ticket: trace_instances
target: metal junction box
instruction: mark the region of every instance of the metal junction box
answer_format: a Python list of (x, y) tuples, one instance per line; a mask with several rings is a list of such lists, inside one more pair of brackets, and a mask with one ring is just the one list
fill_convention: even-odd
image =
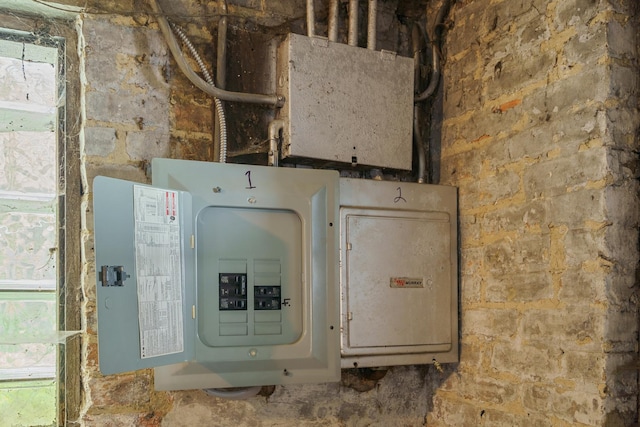
[(338, 247), (338, 172), (160, 159), (153, 160), (153, 186), (98, 176), (94, 182), (94, 208), (99, 354), (100, 370), (106, 374), (156, 366), (155, 387), (160, 390), (207, 388), (338, 381), (340, 377), (339, 348)]
[(322, 38), (290, 34), (278, 48), (277, 67), (277, 93), (285, 97), (285, 104), (280, 114), (285, 123), (283, 132), (282, 157), (287, 158), (322, 160), (330, 164), (348, 164), (405, 170), (410, 170), (412, 165), (412, 135), (414, 64), (413, 59), (398, 56), (392, 52), (370, 50), (332, 42)]
[(341, 324), (341, 364), (343, 368), (420, 364), (457, 362), (458, 357), (457, 204), (457, 190), (453, 187), (344, 178), (340, 180)]

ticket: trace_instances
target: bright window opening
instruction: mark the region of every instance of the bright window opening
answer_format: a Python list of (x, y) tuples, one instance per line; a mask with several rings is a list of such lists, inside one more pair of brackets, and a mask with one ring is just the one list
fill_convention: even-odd
[(62, 91), (60, 83), (59, 47), (34, 44), (18, 34), (1, 33), (0, 48), (0, 415), (2, 426), (56, 426), (58, 398), (58, 288), (61, 241), (59, 230), (65, 225), (58, 216), (59, 160), (58, 145), (58, 102)]

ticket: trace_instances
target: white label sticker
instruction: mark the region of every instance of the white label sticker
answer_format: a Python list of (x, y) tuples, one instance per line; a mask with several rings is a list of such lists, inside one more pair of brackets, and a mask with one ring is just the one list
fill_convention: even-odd
[(179, 194), (174, 191), (138, 186), (134, 186), (135, 232), (135, 244), (141, 355), (142, 359), (183, 352), (183, 289), (181, 263), (181, 243), (179, 201)]

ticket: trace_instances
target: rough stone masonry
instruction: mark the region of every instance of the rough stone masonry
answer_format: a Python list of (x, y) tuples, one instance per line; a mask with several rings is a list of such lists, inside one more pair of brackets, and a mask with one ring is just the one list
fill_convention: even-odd
[(445, 89), (441, 182), (459, 186), (461, 225), (461, 286), (462, 360), (434, 396), (434, 410), (428, 416), (429, 425), (630, 425), (637, 418), (638, 372), (623, 367), (637, 358), (638, 320), (636, 271), (638, 264), (638, 54), (637, 50), (638, 10), (634, 1), (569, 0), (565, 1), (475, 1), (458, 2), (446, 45)]

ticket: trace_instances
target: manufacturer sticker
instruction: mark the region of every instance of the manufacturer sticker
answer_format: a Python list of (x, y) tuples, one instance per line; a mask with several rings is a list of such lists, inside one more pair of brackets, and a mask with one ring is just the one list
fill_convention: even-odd
[(423, 278), (398, 277), (391, 277), (390, 280), (390, 288), (423, 288), (425, 287)]
[(179, 201), (179, 194), (174, 191), (134, 185), (134, 229), (137, 288), (139, 319), (141, 359), (184, 352), (183, 317), (183, 279), (181, 259), (181, 239)]

